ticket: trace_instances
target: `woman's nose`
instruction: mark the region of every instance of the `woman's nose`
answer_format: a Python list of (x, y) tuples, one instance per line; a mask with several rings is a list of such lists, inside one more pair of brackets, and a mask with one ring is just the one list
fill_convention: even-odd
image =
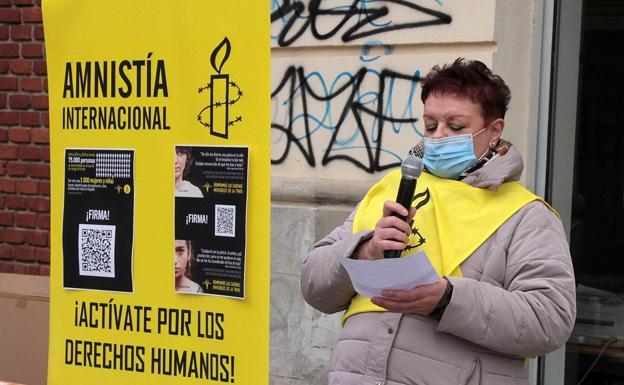
[(443, 138), (447, 136), (447, 131), (442, 123), (438, 123), (435, 130), (434, 131), (430, 131), (430, 133), (429, 137), (436, 139)]

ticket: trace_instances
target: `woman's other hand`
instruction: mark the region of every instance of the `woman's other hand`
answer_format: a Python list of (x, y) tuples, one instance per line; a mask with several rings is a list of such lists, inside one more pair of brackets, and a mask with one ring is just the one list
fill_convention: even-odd
[(406, 290), (382, 290), (381, 296), (371, 298), (371, 302), (376, 305), (384, 308), (392, 312), (422, 315), (429, 315), (435, 308), (440, 301), (449, 282), (442, 277), (439, 281), (433, 284), (420, 286)]
[[(358, 259), (364, 259), (371, 260), (384, 258), (384, 250), (401, 250), (406, 247), (411, 231), (410, 223), (416, 212), (416, 209), (412, 207), (408, 213), (407, 209), (397, 202), (391, 201), (385, 201), (383, 208), (383, 217), (378, 221), (374, 230), (372, 238), (361, 244), (357, 250), (355, 256)], [(393, 215), (395, 213), (407, 218), (404, 220)]]

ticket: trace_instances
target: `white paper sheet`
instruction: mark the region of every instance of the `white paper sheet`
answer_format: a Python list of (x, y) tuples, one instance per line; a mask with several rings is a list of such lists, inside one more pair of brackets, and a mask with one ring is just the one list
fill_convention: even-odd
[(374, 260), (356, 260), (343, 257), (340, 261), (346, 269), (357, 292), (366, 297), (380, 296), (383, 289), (410, 289), (422, 285), (431, 284), (437, 282), (440, 278), (438, 274), (431, 264), (428, 258), (424, 252), (420, 252), (406, 257)]

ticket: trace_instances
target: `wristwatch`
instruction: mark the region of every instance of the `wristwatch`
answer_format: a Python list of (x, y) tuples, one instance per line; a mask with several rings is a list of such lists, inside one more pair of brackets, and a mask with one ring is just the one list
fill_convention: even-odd
[(440, 321), (448, 304), (449, 304), (452, 296), (453, 287), (450, 281), (449, 281), (446, 276), (442, 277), (447, 281), (447, 285), (445, 291), (442, 296), (440, 300), (434, 309), (429, 315), (435, 319)]

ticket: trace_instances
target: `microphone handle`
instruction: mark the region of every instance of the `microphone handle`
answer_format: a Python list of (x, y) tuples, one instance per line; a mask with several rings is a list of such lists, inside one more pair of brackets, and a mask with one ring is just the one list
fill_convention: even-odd
[[(396, 202), (399, 203), (409, 211), (411, 208), (413, 197), (416, 187), (416, 179), (405, 178), (403, 177), (400, 182), (399, 189), (397, 195)], [(398, 258), (402, 250), (384, 250), (384, 258)], [(393, 215), (405, 221), (407, 217), (398, 214), (393, 212)]]

